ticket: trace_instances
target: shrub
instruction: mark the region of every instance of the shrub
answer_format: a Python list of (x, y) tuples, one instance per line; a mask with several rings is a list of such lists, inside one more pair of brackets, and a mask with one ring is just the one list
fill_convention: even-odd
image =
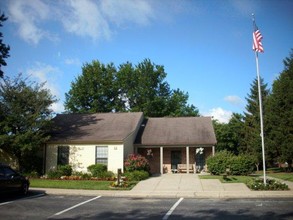
[(273, 179), (268, 179), (266, 180), (267, 184), (266, 185), (263, 183), (263, 179), (259, 178), (256, 178), (249, 180), (246, 184), (250, 189), (255, 190), (289, 190), (289, 186), (284, 183), (282, 183)]
[(248, 155), (240, 155), (238, 156), (232, 156), (229, 161), (230, 174), (233, 175), (247, 175), (252, 173), (254, 169), (254, 161), (252, 156)]
[(128, 172), (124, 173), (124, 176), (130, 181), (139, 181), (147, 179), (149, 177), (149, 173), (147, 171), (139, 170), (141, 171), (137, 170), (134, 170), (136, 171)]
[(209, 172), (214, 175), (219, 175), (225, 173), (227, 168), (230, 168), (230, 161), (228, 161), (232, 158), (233, 154), (231, 152), (225, 151), (221, 151), (212, 156), (208, 157), (207, 160), (207, 164)]
[(57, 171), (58, 170), (61, 172), (62, 176), (71, 176), (72, 172), (72, 167), (69, 165), (60, 165), (57, 167)]
[(115, 177), (115, 174), (111, 171), (106, 171), (99, 173), (99, 176), (97, 177), (104, 179), (110, 179)]
[(150, 167), (147, 159), (144, 157), (138, 154), (130, 154), (126, 160), (124, 164), (126, 172), (130, 172), (138, 170), (142, 171), (146, 171), (148, 172), (150, 171)]
[(254, 168), (254, 161), (252, 156), (248, 155), (241, 155), (237, 156), (232, 154), (231, 152), (226, 151), (222, 151), (210, 157), (207, 160), (208, 169), (211, 174), (216, 175), (220, 175), (226, 173), (226, 169), (229, 169), (229, 175), (247, 175), (253, 172)]
[(47, 177), (50, 179), (57, 179), (61, 178), (62, 174), (60, 170), (54, 169), (50, 170), (49, 170), (47, 174)]
[(100, 177), (101, 174), (106, 172), (107, 170), (107, 166), (103, 164), (94, 164), (89, 166), (88, 165), (87, 169), (92, 175), (94, 177)]

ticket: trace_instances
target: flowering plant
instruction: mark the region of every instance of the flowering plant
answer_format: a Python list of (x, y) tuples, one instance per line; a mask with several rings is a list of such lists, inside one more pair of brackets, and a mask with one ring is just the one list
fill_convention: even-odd
[(146, 158), (138, 154), (130, 154), (124, 163), (125, 169), (127, 172), (131, 172), (137, 170), (143, 170), (149, 172), (150, 169), (148, 161)]

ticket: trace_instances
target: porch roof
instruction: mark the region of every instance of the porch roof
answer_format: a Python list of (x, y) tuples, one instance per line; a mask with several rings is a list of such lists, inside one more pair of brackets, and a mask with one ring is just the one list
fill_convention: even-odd
[(139, 132), (136, 139), (135, 144), (137, 146), (188, 146), (209, 145), (211, 146), (216, 144), (216, 138), (214, 130), (212, 123), (211, 117), (178, 117), (174, 118), (168, 117), (163, 118), (150, 118), (145, 120), (142, 124)]
[(138, 112), (136, 113), (107, 113), (85, 114), (59, 114), (52, 120), (53, 122), (54, 128), (51, 133), (51, 137), (49, 143), (65, 142), (74, 143), (85, 143), (92, 142), (90, 143), (111, 142), (123, 142), (123, 140), (138, 129), (143, 117), (143, 112)]

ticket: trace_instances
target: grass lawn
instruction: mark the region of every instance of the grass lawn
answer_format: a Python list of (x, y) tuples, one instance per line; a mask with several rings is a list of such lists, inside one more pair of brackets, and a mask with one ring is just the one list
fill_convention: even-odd
[[(219, 176), (215, 175), (199, 175), (199, 178), (204, 179), (218, 179), (223, 183), (246, 183), (246, 182), (254, 177), (262, 176), (263, 175), (263, 171), (258, 171), (257, 173), (252, 176), (228, 176), (225, 180), (220, 174)], [(293, 173), (279, 172), (271, 172), (269, 171), (266, 173), (268, 177), (272, 177), (284, 180), (293, 182)]]
[(219, 175), (220, 176), (214, 175), (199, 175), (199, 178), (202, 179), (218, 179), (223, 183), (245, 183), (249, 180), (253, 178), (252, 176), (228, 176), (227, 178), (223, 178), (223, 176)]
[[(78, 189), (99, 190), (113, 190), (113, 188), (110, 188), (111, 181), (103, 181), (83, 180), (59, 180), (39, 179), (30, 179), (30, 186), (32, 187), (47, 188), (52, 188), (73, 189)], [(118, 188), (116, 189), (129, 190), (138, 182), (132, 182), (128, 188)]]

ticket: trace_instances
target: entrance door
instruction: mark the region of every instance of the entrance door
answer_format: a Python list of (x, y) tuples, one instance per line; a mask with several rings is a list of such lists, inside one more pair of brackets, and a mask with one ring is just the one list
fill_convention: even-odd
[(203, 151), (196, 153), (195, 158), (196, 164), (196, 168), (198, 171), (202, 171), (204, 169), (205, 163), (205, 152), (203, 149)]
[(179, 150), (175, 151), (171, 151), (171, 169), (177, 169), (177, 165), (180, 164), (181, 164), (181, 151), (177, 151)]

